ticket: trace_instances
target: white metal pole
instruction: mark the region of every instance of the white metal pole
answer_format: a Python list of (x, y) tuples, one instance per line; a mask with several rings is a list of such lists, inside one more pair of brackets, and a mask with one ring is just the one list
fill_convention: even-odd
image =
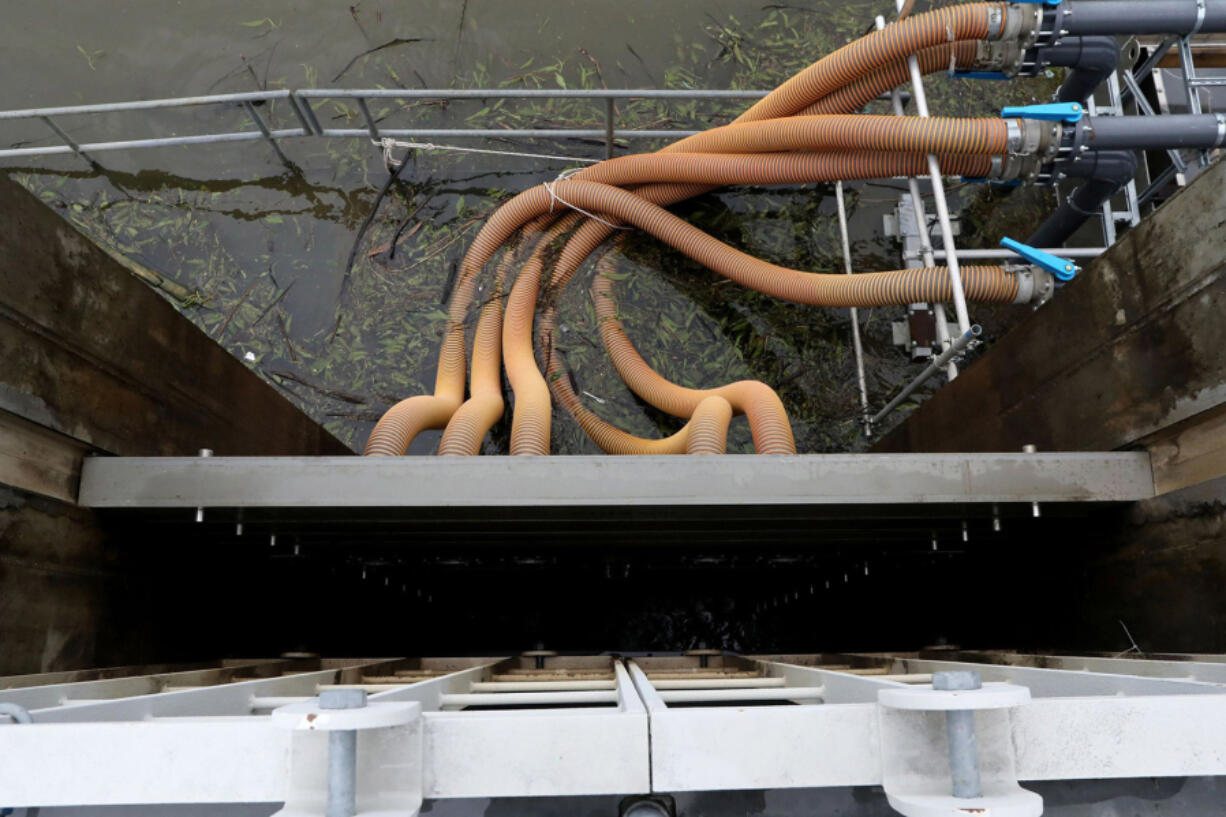
[[(955, 250), (952, 227), (939, 163), (935, 155), (929, 154), (927, 159), (935, 207), (947, 256), (946, 263), (950, 278), (953, 298), (960, 334), (965, 334), (971, 327), (960, 270)], [(919, 117), (928, 119), (929, 113), (921, 73), (916, 55), (911, 55), (908, 59), (912, 85), (912, 93)], [(897, 8), (901, 11), (905, 0), (896, 0)]]
[[(935, 259), (928, 228), (926, 211), (920, 191), (918, 181), (913, 177), (907, 178), (917, 230), (921, 246), (923, 265), (929, 267), (935, 266)], [(944, 303), (933, 304), (937, 338), (941, 346), (941, 352), (950, 347), (951, 339)], [(900, 93), (896, 87), (891, 93), (892, 105), (896, 116), (904, 116), (905, 112)], [(958, 376), (957, 364), (952, 359), (946, 366), (947, 379), (951, 381)], [(879, 15), (876, 19), (878, 29), (884, 28), (885, 22)], [(903, 3), (899, 3), (900, 10)], [(952, 247), (952, 241), (948, 246)]]
[[(869, 408), (862, 343), (858, 321), (858, 310), (854, 306), (849, 309), (852, 328), (852, 336), (861, 406), (862, 421), (866, 436), (871, 434), (871, 425), (868, 419)], [(849, 236), (843, 184), (841, 180), (836, 183), (836, 196), (845, 274), (853, 274), (850, 250)]]

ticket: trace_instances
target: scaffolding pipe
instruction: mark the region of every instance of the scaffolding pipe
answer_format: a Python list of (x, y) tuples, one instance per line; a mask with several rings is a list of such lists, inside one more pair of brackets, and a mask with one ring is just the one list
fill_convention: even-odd
[(1226, 0), (1143, 0), (1065, 0), (1058, 9), (1060, 29), (1071, 35), (1146, 35), (1169, 34), (1186, 35), (1201, 32), (1226, 32)]
[[(955, 313), (960, 332), (965, 333), (970, 330), (970, 319), (953, 236), (953, 231), (940, 166), (936, 155), (928, 154), (927, 159), (935, 209), (937, 213), (943, 245), (947, 252), (946, 265), (951, 285)], [(911, 80), (913, 97), (918, 115), (921, 119), (929, 118), (929, 111), (917, 57), (913, 53), (907, 59)]]
[(1125, 185), (1135, 177), (1137, 165), (1136, 155), (1130, 151), (1092, 151), (1078, 160), (1061, 165), (1063, 171), (1069, 175), (1088, 179), (1075, 189), (1028, 239), (1026, 243), (1032, 246), (1058, 246), (1066, 241), (1090, 218), (1095, 214)]
[(940, 355), (935, 358), (931, 363), (879, 412), (872, 419), (874, 424), (878, 423), (887, 416), (899, 405), (930, 378), (950, 361), (967, 348), (971, 342), (982, 334), (981, 326), (973, 325), (969, 330), (953, 340), (952, 344)]
[(1117, 117), (1113, 116), (1092, 117), (1089, 121), (1089, 147), (1096, 150), (1150, 150), (1183, 149), (1211, 150), (1226, 145), (1226, 113), (1203, 114), (1167, 114), (1152, 117), (1146, 116)]
[(706, 678), (684, 679), (652, 679), (651, 683), (658, 690), (741, 689), (764, 688), (776, 688), (785, 686), (785, 679), (781, 677), (751, 677), (747, 678)]
[[(917, 179), (910, 175), (907, 179), (918, 238), (920, 242), (923, 266), (930, 267), (935, 266), (935, 259), (928, 226), (926, 210)], [(933, 303), (937, 340), (942, 350), (949, 347), (951, 337), (944, 303)], [(905, 108), (900, 91), (896, 88), (891, 95), (891, 103), (896, 117), (905, 117)], [(949, 382), (957, 378), (958, 372), (957, 362), (950, 360), (946, 367), (946, 375)], [(880, 30), (885, 24), (883, 17), (877, 16), (876, 25)], [(897, 6), (900, 14), (907, 0), (897, 0)]]
[(459, 708), (477, 706), (520, 706), (606, 704), (617, 703), (619, 699), (618, 690), (578, 690), (574, 691), (542, 692), (475, 693), (445, 693), (441, 695), (440, 706)]
[[(871, 435), (871, 425), (868, 418), (869, 407), (865, 371), (863, 351), (858, 318), (858, 309), (854, 305), (848, 309), (851, 323), (853, 347), (861, 406), (862, 420), (866, 437)], [(853, 274), (847, 217), (843, 183), (840, 179), (836, 184), (836, 199), (845, 274)]]
[(824, 687), (784, 687), (771, 688), (661, 690), (659, 694), (664, 703), (723, 703), (747, 701), (795, 701), (820, 702), (825, 692)]
[(1042, 64), (1070, 69), (1064, 81), (1055, 94), (1056, 102), (1083, 102), (1093, 94), (1094, 90), (1116, 70), (1119, 62), (1119, 45), (1115, 38), (1110, 36), (1064, 37), (1057, 45), (1040, 49), (1039, 59)]

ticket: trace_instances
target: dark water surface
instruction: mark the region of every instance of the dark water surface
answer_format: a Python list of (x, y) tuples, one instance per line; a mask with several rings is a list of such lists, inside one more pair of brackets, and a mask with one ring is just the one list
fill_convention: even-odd
[[(377, 416), (394, 400), (431, 389), (449, 282), (467, 244), (498, 200), (557, 174), (567, 162), (420, 150), (384, 197), (365, 235), (354, 243), (388, 177), (379, 149), (363, 139), (286, 141), (287, 169), (263, 142), (99, 154), (102, 172), (67, 157), (10, 160), (7, 172), (105, 245), (194, 293), (181, 307), (198, 325), (357, 449)], [(0, 108), (6, 109), (294, 87), (568, 87), (767, 88), (866, 29), (890, 2), (764, 3), (760, 0), (631, 0), (624, 2), (453, 0), (438, 2), (110, 1), (42, 0), (11, 11), (0, 39), (7, 82), (0, 89)], [(789, 407), (802, 452), (861, 448), (847, 312), (786, 305), (733, 287), (647, 238), (634, 237), (621, 264), (619, 291), (626, 326), (646, 357), (671, 379), (698, 388), (752, 376), (776, 386)], [(781, 264), (812, 270), (841, 270), (833, 191), (827, 184), (788, 189), (730, 189), (681, 205), (677, 211), (731, 243)], [(643, 405), (621, 384), (600, 345), (586, 292), (590, 274), (580, 274), (560, 302), (568, 365), (590, 408), (634, 433), (651, 436), (673, 431), (679, 423)], [(378, 117), (430, 127), (598, 127), (602, 109), (597, 103), (471, 101), (372, 104)], [(229, 130), (243, 120), (240, 108), (215, 106), (172, 112), (67, 118), (61, 122), (78, 141)], [(900, 267), (897, 247), (882, 234), (881, 217), (896, 204), (898, 183), (854, 184), (848, 193), (857, 270)], [(983, 85), (938, 77), (929, 86), (934, 112), (992, 115), (1002, 101), (1025, 102), (1046, 96), (1050, 82)], [(864, 310), (870, 392), (877, 407), (916, 370), (890, 342), (889, 323), (902, 310)], [(618, 104), (622, 127), (691, 128), (724, 123), (744, 105), (635, 101)], [(1023, 194), (996, 201), (976, 187), (954, 195), (974, 205), (966, 226), (968, 244), (989, 240), (1036, 217), (1038, 196)], [(451, 144), (579, 157), (602, 157), (601, 144), (451, 139)], [(577, 427), (561, 414), (555, 423), (555, 452), (596, 453)], [(317, 107), (324, 125), (361, 127), (354, 105), (330, 100)], [(0, 129), (3, 145), (51, 143), (37, 121)], [(978, 310), (975, 317), (992, 329), (1007, 324), (1011, 310)], [(738, 420), (729, 443), (732, 451), (751, 451), (747, 429)], [(274, 103), (261, 110), (271, 122), (294, 126), (289, 110)], [(506, 423), (490, 434), (486, 451), (506, 452)], [(413, 451), (431, 451), (438, 435), (426, 435)]]

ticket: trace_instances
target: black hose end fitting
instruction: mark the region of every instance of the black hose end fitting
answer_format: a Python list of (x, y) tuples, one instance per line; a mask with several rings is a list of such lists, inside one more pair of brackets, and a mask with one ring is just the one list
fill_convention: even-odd
[(1057, 163), (1054, 172), (1073, 178), (1085, 178), (1085, 182), (1076, 188), (1027, 241), (1031, 246), (1055, 247), (1061, 245), (1135, 175), (1138, 159), (1133, 151), (1088, 151), (1077, 158)]
[[(1075, 51), (1072, 61), (1066, 66), (1072, 69), (1054, 96), (1056, 102), (1084, 102), (1104, 80), (1117, 70), (1119, 59), (1119, 46), (1114, 37), (1106, 36), (1067, 37), (1055, 50), (1062, 48), (1067, 44), (1070, 51)], [(1063, 64), (1052, 61), (1053, 65)]]

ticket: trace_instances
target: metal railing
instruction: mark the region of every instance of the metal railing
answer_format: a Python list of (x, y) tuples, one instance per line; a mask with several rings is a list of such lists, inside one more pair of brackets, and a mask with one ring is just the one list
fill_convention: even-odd
[[(1189, 113), (1203, 113), (1199, 93), (1201, 88), (1226, 86), (1226, 77), (1205, 77), (1197, 75), (1191, 45), (1192, 35), (1168, 37), (1156, 45), (1143, 63), (1134, 70), (1123, 66), (1105, 82), (1107, 102), (1099, 106), (1092, 97), (1088, 104), (1088, 113), (1119, 116), (1126, 115), (1125, 105), (1132, 99), (1140, 115), (1159, 117), (1140, 87), (1172, 48), (1178, 47), (1184, 89), (1187, 96)], [(1188, 173), (1190, 166), (1180, 150), (1170, 149), (1167, 153), (1172, 163), (1165, 170), (1148, 180), (1148, 185), (1139, 193), (1135, 177), (1124, 188), (1125, 207), (1120, 212), (1107, 200), (1100, 211), (1104, 246), (1083, 248), (1046, 248), (1046, 251), (1072, 258), (1095, 258), (1107, 250), (1117, 239), (1117, 222), (1134, 226), (1140, 222), (1142, 208), (1172, 180)], [(998, 249), (955, 249), (952, 233), (941, 224), (943, 247), (935, 250), (931, 247), (927, 217), (923, 212), (915, 181), (910, 179), (911, 196), (919, 205), (916, 211), (917, 231), (924, 250), (922, 257), (925, 264), (932, 267), (934, 261), (960, 258), (980, 260), (1005, 260), (1017, 257), (1011, 251)], [(870, 428), (883, 420), (922, 384), (941, 370), (933, 361), (865, 424)], [(942, 332), (938, 324), (938, 341), (944, 351), (935, 358), (945, 363), (949, 381), (957, 376), (956, 362), (960, 357), (960, 349), (950, 354), (956, 342), (950, 342), (948, 328)], [(1205, 167), (1210, 159), (1210, 151), (1199, 151), (1199, 166)], [(933, 175), (934, 200), (940, 187), (939, 177)], [(969, 340), (961, 346), (968, 349), (970, 337), (964, 329), (963, 337)], [(913, 83), (923, 82), (913, 71)], [(922, 98), (922, 84), (918, 86), (917, 98)], [(857, 359), (858, 368), (862, 368), (863, 362)]]
[[(681, 138), (699, 132), (685, 129), (618, 129), (616, 102), (643, 99), (678, 101), (758, 100), (769, 92), (760, 90), (620, 89), (305, 89), (247, 92), (139, 101), (30, 109), (0, 112), (0, 121), (39, 120), (61, 141), (55, 145), (0, 148), (0, 159), (73, 154), (95, 164), (90, 154), (96, 152), (265, 140), (285, 163), (289, 163), (279, 144), (285, 140), (308, 137), (331, 138), (368, 138), (379, 144), (390, 139), (575, 139), (602, 140), (607, 157), (612, 157), (616, 140)], [(602, 128), (441, 128), (384, 126), (370, 108), (371, 100), (495, 100), (500, 99), (591, 100), (604, 101)], [(238, 129), (225, 132), (83, 142), (73, 138), (57, 120), (63, 117), (184, 108), (211, 105), (240, 106), (246, 115)], [(1164, 39), (1137, 70), (1122, 68), (1107, 83), (1108, 101), (1100, 113), (1122, 115), (1130, 98), (1141, 115), (1158, 116), (1139, 87), (1170, 49), (1178, 45), (1190, 112), (1201, 113), (1200, 88), (1226, 85), (1226, 78), (1197, 76), (1189, 36)], [(971, 330), (957, 260), (959, 256), (969, 259), (1001, 259), (1013, 256), (1004, 250), (960, 250), (956, 248), (942, 177), (935, 157), (929, 157), (929, 175), (943, 246), (932, 248), (916, 179), (908, 179), (923, 240), (923, 262), (930, 266), (939, 258), (949, 266), (960, 339)], [(1140, 209), (1175, 177), (1188, 173), (1188, 164), (1178, 149), (1168, 151), (1172, 164), (1138, 194), (1135, 180), (1126, 185), (1126, 211), (1117, 214), (1109, 203), (1102, 208), (1104, 247), (1056, 250), (1070, 257), (1095, 257), (1116, 241), (1116, 220), (1134, 225), (1140, 221)], [(316, 107), (324, 100), (346, 100), (354, 102), (363, 127), (324, 127)], [(285, 101), (298, 126), (275, 128), (256, 106)], [(914, 95), (921, 116), (927, 116), (922, 75), (913, 57), (909, 65)], [(938, 343), (946, 353), (954, 344), (941, 303), (936, 305)], [(900, 402), (897, 398), (871, 418), (863, 405), (866, 430), (881, 420)], [(941, 354), (949, 380), (957, 377), (956, 355)], [(899, 115), (904, 95), (897, 91), (881, 98), (891, 102)], [(937, 371), (930, 366), (907, 388), (909, 392)], [(864, 371), (863, 351), (856, 349), (857, 371)], [(846, 220), (845, 204), (839, 196), (839, 218)], [(844, 245), (844, 264), (850, 266), (850, 247)], [(1207, 164), (1208, 152), (1203, 152), (1199, 164)]]
[[(769, 92), (757, 90), (642, 89), (308, 89), (249, 92), (125, 102), (29, 109), (0, 112), (0, 121), (39, 120), (52, 131), (62, 144), (0, 149), (0, 159), (8, 158), (76, 154), (92, 162), (90, 154), (98, 152), (261, 140), (267, 141), (284, 161), (279, 141), (305, 137), (343, 138), (366, 137), (379, 141), (385, 138), (530, 138), (599, 139), (605, 141), (606, 155), (611, 156), (615, 139), (660, 139), (691, 135), (697, 131), (678, 129), (625, 129), (616, 127), (616, 101), (646, 99), (678, 101), (758, 100)], [(517, 129), (384, 127), (371, 112), (369, 101), (379, 99), (400, 100), (572, 99), (604, 101), (602, 128), (539, 128)], [(246, 120), (234, 131), (119, 140), (89, 141), (74, 139), (56, 120), (62, 117), (197, 107), (211, 105), (241, 106)], [(315, 108), (319, 101), (330, 99), (352, 100), (356, 105), (365, 127), (324, 127)], [(275, 128), (259, 111), (256, 105), (286, 101), (297, 122), (297, 128)]]

